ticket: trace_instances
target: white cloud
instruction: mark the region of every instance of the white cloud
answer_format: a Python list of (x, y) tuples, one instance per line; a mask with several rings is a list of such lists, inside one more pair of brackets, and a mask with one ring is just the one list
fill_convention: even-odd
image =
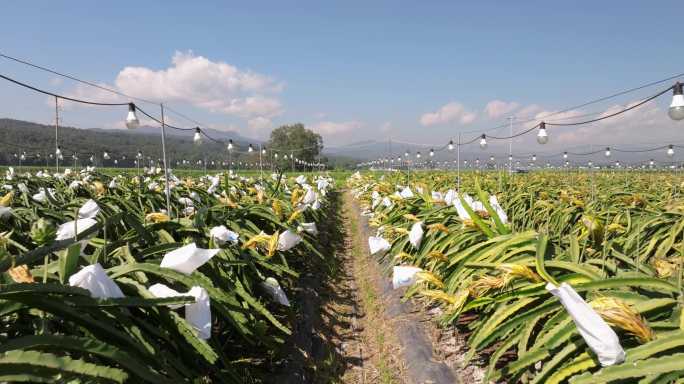
[(116, 86), (125, 93), (135, 95), (142, 98), (172, 102), (185, 102), (200, 108), (246, 118), (259, 116), (272, 117), (282, 113), (282, 105), (278, 100), (264, 95), (281, 92), (283, 85), (270, 77), (250, 71), (244, 71), (224, 62), (214, 62), (202, 56), (196, 56), (191, 52), (176, 52), (173, 57), (171, 67), (163, 70), (154, 70), (143, 67), (126, 67), (118, 75), (115, 81)]
[(324, 135), (337, 135), (347, 133), (358, 129), (363, 127), (365, 125), (361, 122), (357, 121), (340, 122), (324, 121), (310, 125), (309, 128), (318, 133)]
[(477, 115), (476, 113), (468, 110), (460, 103), (456, 102), (451, 102), (436, 110), (438, 111), (423, 114), (420, 119), (421, 125), (426, 126), (438, 125), (457, 121), (461, 124), (465, 125), (471, 123), (476, 119)]
[[(157, 70), (144, 67), (125, 67), (117, 75), (113, 85), (103, 84), (98, 85), (140, 98), (157, 102), (184, 103), (214, 113), (219, 113), (246, 119), (250, 128), (263, 129), (271, 119), (283, 112), (283, 106), (277, 96), (283, 89), (283, 83), (275, 80), (271, 77), (248, 70), (244, 70), (222, 61), (212, 61), (202, 56), (195, 55), (192, 51), (184, 52), (177, 52), (173, 55), (171, 66), (165, 69)], [(79, 84), (66, 94), (73, 97), (104, 102), (127, 102), (126, 98), (103, 90)]]
[(507, 102), (499, 100), (493, 100), (488, 103), (485, 107), (485, 113), (491, 118), (496, 118), (509, 113), (517, 109), (520, 105), (515, 102)]
[(255, 117), (255, 118), (248, 120), (248, 124), (249, 128), (253, 131), (261, 131), (272, 128), (273, 125), (271, 120), (267, 118), (263, 117)]

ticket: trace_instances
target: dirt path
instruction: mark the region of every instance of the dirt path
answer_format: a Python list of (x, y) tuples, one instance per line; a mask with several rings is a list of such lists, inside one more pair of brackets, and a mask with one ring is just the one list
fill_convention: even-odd
[(346, 235), (346, 250), (342, 261), (346, 284), (336, 288), (346, 290), (355, 300), (350, 309), (355, 323), (353, 328), (346, 331), (354, 335), (344, 346), (344, 356), (358, 363), (353, 369), (346, 372), (342, 379), (342, 383), (405, 383), (404, 376), (405, 370), (401, 361), (399, 344), (393, 332), (393, 322), (389, 320), (385, 311), (386, 305), (378, 288), (378, 279), (381, 275), (376, 266), (367, 256), (366, 239), (362, 234), (359, 221), (358, 212), (353, 205), (352, 198), (349, 194), (344, 193), (342, 209)]
[(446, 342), (435, 335), (432, 323), (412, 302), (401, 303), (402, 292), (391, 290), (389, 278), (382, 273), (381, 266), (369, 256), (367, 242), (369, 231), (366, 220), (361, 215), (350, 193), (340, 193), (328, 218), (327, 231), (322, 241), (328, 241), (331, 258), (327, 265), (314, 268), (303, 276), (297, 299), (301, 303), (294, 332), (289, 379), (278, 381), (283, 383), (400, 384), (433, 384), (471, 382), (460, 377), (444, 362), (448, 359), (435, 351)]

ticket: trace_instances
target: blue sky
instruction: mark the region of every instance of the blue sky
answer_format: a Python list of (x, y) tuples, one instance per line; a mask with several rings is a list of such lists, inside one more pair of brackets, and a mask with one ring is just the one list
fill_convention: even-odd
[[(322, 133), (327, 144), (338, 145), (368, 139), (439, 143), (461, 131), (476, 131), (501, 124), (508, 115), (537, 116), (684, 71), (680, 1), (610, 1), (543, 1), (467, 2), (363, 1), (325, 2), (126, 1), (108, 2), (80, 1), (26, 1), (4, 4), (0, 32), (0, 51), (145, 97), (162, 100), (211, 127), (236, 130), (250, 137), (265, 138), (273, 126), (300, 121)], [(667, 97), (649, 106), (653, 118), (646, 119), (640, 114), (629, 115), (619, 122), (594, 127), (602, 132), (594, 142), (636, 143), (676, 139), (681, 129), (653, 111), (666, 111)], [(0, 88), (0, 115), (49, 123), (52, 118), (49, 101), (4, 82)], [(1, 59), (0, 73), (61, 93), (101, 99), (108, 96)], [(64, 123), (81, 127), (121, 127), (122, 112), (64, 105)], [(655, 87), (579, 111), (574, 114), (601, 111), (641, 99), (660, 89)], [(587, 145), (586, 131), (559, 130), (553, 145)], [(231, 73), (206, 78), (198, 67)], [(182, 63), (175, 73), (167, 73), (175, 55)], [(120, 76), (125, 67), (135, 68), (125, 77)], [(654, 127), (647, 136), (642, 127), (650, 125)], [(175, 117), (177, 125), (192, 124)]]

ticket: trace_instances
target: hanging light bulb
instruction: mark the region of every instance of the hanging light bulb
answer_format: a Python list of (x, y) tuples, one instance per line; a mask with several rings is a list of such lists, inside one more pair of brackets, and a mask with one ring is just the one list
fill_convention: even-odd
[(673, 157), (674, 153), (673, 145), (669, 145), (666, 153), (668, 157)]
[(476, 165), (479, 165), (480, 163), (480, 162), (479, 158), (476, 158)]
[(201, 131), (199, 127), (196, 127), (195, 129), (195, 133), (193, 137), (193, 141), (195, 145), (201, 145), (203, 140), (202, 137)]
[(139, 159), (142, 159), (143, 155), (141, 151), (138, 151), (137, 155), (135, 156)]
[(509, 154), (508, 159), (510, 163), (513, 159), (513, 156), (511, 155), (510, 156)]
[(253, 148), (252, 144), (249, 144), (248, 151), (249, 153), (253, 152)]
[(542, 145), (547, 143), (548, 141), (548, 135), (545, 127), (545, 123), (541, 122), (539, 126), (539, 131), (537, 137), (537, 142)]
[(397, 158), (397, 162), (401, 162), (401, 156), (398, 156)]
[(620, 166), (620, 162), (618, 161), (616, 161), (615, 166), (619, 168)]
[(23, 162), (26, 158), (26, 154), (27, 153), (23, 152), (20, 157), (20, 158)]
[(434, 157), (434, 150), (432, 149), (430, 149), (430, 154), (429, 152), (430, 157)]
[(606, 147), (605, 152), (605, 157), (609, 157), (611, 156), (611, 152), (610, 147)]
[(94, 157), (91, 155), (89, 159), (89, 160), (92, 164), (94, 161)]
[(466, 166), (468, 165), (468, 160), (464, 160), (463, 162), (465, 167)]
[(288, 155), (286, 153), (284, 156), (284, 160), (287, 160), (288, 159)]
[(448, 146), (448, 148), (450, 151), (454, 149), (454, 147), (453, 140), (450, 140)]
[(676, 120), (680, 120), (684, 119), (684, 101), (683, 88), (682, 83), (676, 82), (673, 88), (673, 96), (671, 104), (668, 113), (671, 119)]
[(408, 158), (409, 157), (409, 153), (410, 152), (406, 151), (405, 150), (404, 157)]
[(128, 106), (129, 111), (128, 112), (125, 123), (127, 128), (129, 129), (133, 129), (138, 128), (140, 124), (136, 114), (136, 108), (134, 103), (129, 103)]
[(116, 158), (114, 161), (115, 166), (116, 165), (118, 164), (118, 160)]
[(649, 164), (649, 166), (653, 167), (655, 164), (654, 159), (650, 159)]
[(279, 153), (274, 153), (274, 157), (277, 161), (279, 155), (277, 154)]
[(566, 159), (568, 158), (568, 153), (566, 152), (563, 153), (563, 158)]
[(227, 147), (228, 151), (232, 151), (233, 147), (233, 140), (231, 139), (229, 139)]
[(592, 167), (593, 166), (593, 162), (591, 161), (589, 161), (588, 164), (589, 167)]
[(487, 147), (486, 135), (482, 133), (481, 138), (479, 145), (482, 150), (486, 149)]
[(565, 167), (568, 167), (569, 165), (569, 161), (565, 161)]
[(266, 147), (263, 147), (261, 152), (262, 154), (266, 154), (267, 150), (266, 152)]
[(416, 158), (420, 159), (421, 158), (421, 154), (419, 150), (416, 155)]
[(534, 163), (537, 159), (536, 154), (533, 154), (532, 156), (532, 160)]
[(110, 158), (110, 156), (107, 151), (104, 151), (103, 157), (105, 160), (109, 160)]
[(494, 156), (490, 156), (490, 160), (489, 158), (490, 162), (494, 162), (495, 159)]
[(62, 147), (58, 146), (55, 152), (56, 157), (57, 156), (60, 156), (62, 152), (61, 153), (61, 148)]

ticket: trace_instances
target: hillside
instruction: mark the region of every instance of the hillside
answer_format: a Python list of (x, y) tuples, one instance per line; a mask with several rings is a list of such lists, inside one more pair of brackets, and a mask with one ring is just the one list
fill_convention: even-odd
[[(96, 129), (82, 129), (71, 127), (59, 127), (59, 142), (64, 154), (65, 161), (71, 162), (71, 154), (75, 151), (80, 159), (85, 160), (94, 154), (97, 159), (96, 163), (101, 164), (103, 152), (108, 151), (111, 157), (111, 165), (116, 158), (121, 166), (133, 166), (133, 158), (139, 150), (147, 157), (156, 159), (161, 157), (161, 136), (159, 128), (144, 127), (134, 130)], [(55, 152), (55, 127), (30, 122), (3, 118), (0, 122), (0, 165), (16, 164), (19, 160), (14, 156), (26, 151), (26, 160), (23, 164), (32, 165), (45, 164), (46, 156)], [(201, 147), (194, 146), (192, 142), (193, 131), (177, 131), (168, 129), (167, 134), (167, 152), (172, 166), (176, 160), (187, 160), (195, 162), (206, 155), (208, 161), (223, 161), (229, 159), (225, 146), (206, 139)], [(226, 140), (233, 138), (234, 142), (245, 149), (249, 140), (234, 133), (207, 130), (208, 134), (217, 139)], [(242, 159), (239, 155), (234, 153), (233, 159)]]

